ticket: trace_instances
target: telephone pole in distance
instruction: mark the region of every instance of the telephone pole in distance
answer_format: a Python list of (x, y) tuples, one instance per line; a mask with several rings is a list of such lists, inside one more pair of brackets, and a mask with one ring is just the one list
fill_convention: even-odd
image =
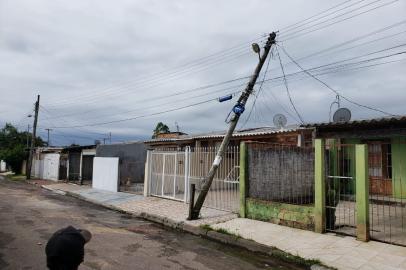
[(33, 156), (33, 152), (35, 145), (36, 134), (38, 118), (39, 108), (40, 99), (40, 95), (37, 95), (37, 100), (35, 104), (35, 113), (34, 120), (32, 137), (31, 141), (31, 145), (29, 151), (29, 157), (27, 162), (26, 177), (28, 179), (32, 178), (31, 177), (32, 162)]

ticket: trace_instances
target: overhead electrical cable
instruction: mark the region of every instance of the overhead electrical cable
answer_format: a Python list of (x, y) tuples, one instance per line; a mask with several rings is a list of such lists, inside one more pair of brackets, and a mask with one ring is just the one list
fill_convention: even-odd
[(300, 121), (303, 125), (304, 121), (303, 118), (299, 112), (298, 111), (293, 101), (292, 97), (290, 93), (288, 84), (287, 82), (285, 73), (282, 61), (277, 47), (276, 45), (276, 50), (279, 61), (283, 76), (283, 81), (286, 89), (287, 95), (289, 99), (289, 101), (293, 109), (300, 120)]
[[(250, 78), (250, 76), (245, 76), (237, 78), (228, 80), (216, 83), (214, 83), (202, 86), (184, 90), (178, 91), (175, 92), (170, 94), (153, 97), (146, 98), (136, 101), (141, 103), (149, 101), (154, 100), (154, 101), (167, 98), (191, 93), (220, 86), (243, 80)], [(86, 113), (93, 111), (94, 110), (86, 110), (88, 111), (77, 113), (73, 113), (62, 115), (55, 116), (50, 119), (55, 119), (63, 117), (71, 116)]]
[[(182, 65), (182, 67), (189, 66), (189, 64), (201, 64), (202, 62), (201, 60), (205, 60), (205, 59), (220, 55), (239, 47), (243, 46), (247, 43), (241, 43), (243, 44), (239, 45), (233, 47), (229, 49), (223, 50), (217, 53), (204, 57), (200, 59), (200, 63), (199, 61), (196, 61), (196, 63), (193, 61), (184, 65)], [(352, 2), (350, 1), (346, 1), (342, 3), (332, 7), (318, 14), (322, 14), (333, 9), (342, 5), (348, 2)], [(306, 19), (301, 21), (300, 21), (294, 25), (301, 23), (300, 22), (308, 21), (309, 18)], [(157, 74), (162, 75), (163, 72), (157, 72), (159, 73), (154, 73)], [(257, 40), (261, 38), (258, 38), (256, 39), (251, 40), (251, 42)], [(81, 96), (81, 100), (83, 100), (85, 97), (86, 96)], [(92, 95), (88, 98), (92, 98), (94, 96)], [(311, 17), (311, 18), (316, 16), (317, 14)], [(281, 29), (283, 29), (290, 28), (288, 27), (284, 28)], [(97, 92), (100, 94), (100, 91)]]
[[(65, 126), (53, 127), (58, 129), (65, 128), (72, 128), (87, 127), (104, 125), (114, 123), (123, 122), (152, 116), (159, 115), (170, 112), (181, 110), (187, 108), (193, 107), (207, 103), (215, 101), (217, 101), (217, 98), (213, 98), (215, 99), (211, 99), (191, 104), (163, 111), (154, 113), (141, 115), (133, 117), (123, 119), (104, 122), (101, 122), (92, 124), (73, 126)], [(234, 95), (241, 92), (241, 90), (230, 94)]]
[[(297, 61), (301, 61), (305, 59), (311, 58), (318, 55), (322, 54), (326, 52), (333, 51), (336, 49), (361, 40), (377, 34), (387, 31), (402, 25), (406, 24), (406, 19), (401, 21), (393, 24), (376, 30), (370, 32), (343, 42), (336, 44), (325, 49), (320, 50), (302, 57), (298, 58)], [(349, 50), (354, 48), (357, 47), (369, 44), (377, 41), (404, 33), (406, 31), (401, 32), (394, 35), (390, 35), (382, 38), (363, 43), (364, 44), (359, 44), (349, 48), (344, 48), (340, 50), (339, 49), (340, 52), (343, 51)], [(290, 63), (286, 63), (286, 65), (293, 63), (294, 62), (288, 62)], [(334, 51), (337, 53), (338, 51)]]
[[(176, 92), (173, 94), (157, 97), (144, 99), (137, 102), (144, 103), (153, 100), (158, 100), (168, 98), (179, 95), (186, 94), (218, 86), (246, 79), (250, 77), (248, 76), (238, 78), (229, 80), (200, 87), (189, 89)], [(387, 51), (406, 46), (406, 42), (389, 48), (386, 48), (368, 53), (361, 55), (349, 58), (323, 65), (311, 68), (309, 71), (314, 71), (318, 69), (324, 68), (335, 65), (352, 60)], [(71, 116), (78, 115), (82, 115), (95, 110), (85, 110), (87, 111), (78, 112), (62, 115), (51, 117), (48, 119), (54, 119)], [(368, 62), (381, 59), (392, 56), (404, 53), (402, 52), (375, 58), (364, 60)], [(286, 76), (293, 76), (301, 73), (304, 71), (298, 71), (300, 72), (290, 74), (286, 74)], [(282, 76), (278, 77), (271, 78), (272, 80), (284, 78)], [(351, 63), (345, 64), (336, 67), (343, 67), (347, 65), (351, 65)], [(124, 111), (120, 113), (127, 113), (135, 110), (131, 110), (129, 111)], [(222, 91), (226, 89), (231, 89), (229, 88), (228, 88), (218, 90)], [(242, 85), (237, 85), (233, 87), (238, 87)], [(358, 63), (365, 63), (362, 61)], [(120, 114), (119, 112), (115, 114)]]
[[(254, 98), (252, 106), (248, 115), (244, 122), (241, 126), (241, 128), (244, 128), (245, 124), (246, 125), (250, 118), (253, 110), (255, 106), (257, 99), (259, 96), (261, 92), (266, 76), (267, 75), (270, 62), (271, 57), (268, 57), (266, 68), (264, 74), (263, 72), (263, 77), (258, 90), (256, 94), (255, 92), (255, 98)], [(272, 51), (271, 54), (272, 56)]]
[(393, 114), (371, 106), (360, 104), (362, 103), (356, 102), (345, 96), (344, 96), (339, 92), (317, 77), (315, 76), (304, 68), (289, 55), (283, 47), (277, 44), (283, 51), (288, 58), (292, 61), (302, 70), (311, 77), (318, 81), (337, 95), (338, 95), (343, 99), (350, 103), (360, 107), (366, 108), (370, 110), (376, 111), (389, 116), (397, 116)]
[[(283, 31), (283, 34), (286, 35), (291, 32), (296, 33), (294, 30), (299, 29), (307, 25), (313, 23), (311, 22), (316, 22), (322, 19), (341, 11), (354, 6), (367, 0), (360, 0), (356, 2), (339, 9), (337, 9), (329, 13), (317, 18), (315, 18), (311, 20), (301, 24), (295, 27)], [(376, 2), (383, 1), (381, 0), (377, 0), (373, 2), (368, 4), (361, 7), (359, 7), (353, 10), (342, 14), (335, 17), (330, 18), (327, 20), (326, 21), (329, 21), (339, 17), (343, 16), (352, 12), (360, 9), (364, 7), (372, 4)], [(325, 22), (324, 20), (324, 22), (317, 23), (320, 24), (321, 24)], [(301, 30), (297, 31), (300, 32)]]
[[(94, 102), (96, 97), (98, 99), (108, 97), (117, 97), (122, 95), (135, 93), (134, 90), (134, 86), (137, 89), (149, 88), (154, 87), (160, 85), (165, 82), (177, 79), (181, 77), (204, 71), (215, 66), (215, 67), (228, 62), (238, 61), (240, 57), (248, 54), (251, 52), (245, 47), (243, 52), (239, 52), (236, 54), (232, 54), (227, 58), (222, 58), (216, 59), (202, 66), (197, 66), (194, 68), (185, 68), (181, 70), (164, 76), (158, 77), (150, 77), (146, 79), (137, 81), (133, 84), (126, 87), (117, 87), (111, 88), (107, 91), (98, 91), (97, 93), (86, 95), (80, 95), (80, 98), (81, 101), (89, 99), (88, 103)], [(74, 104), (79, 98), (78, 96), (76, 99), (70, 99), (67, 101), (60, 101), (47, 104), (47, 107), (53, 107)]]
[(336, 8), (341, 6), (349, 2), (351, 2), (354, 0), (347, 0), (345, 1), (340, 3), (323, 11), (309, 17), (305, 19), (303, 19), (297, 22), (287, 26), (283, 27), (278, 30), (282, 31), (280, 30), (286, 30), (296, 26), (316, 17)]
[(321, 30), (334, 25), (362, 15), (378, 9), (395, 3), (399, 1), (400, 0), (393, 0), (393, 1), (383, 4), (373, 8), (367, 10), (356, 14), (328, 24), (308, 31), (304, 31), (303, 33), (299, 33), (296, 35), (291, 36), (291, 35), (284, 37), (283, 36), (281, 41), (280, 39), (280, 42), (284, 42), (289, 40), (313, 33), (313, 32)]
[[(405, 55), (406, 51), (405, 51), (397, 53), (383, 56), (350, 63), (346, 63), (339, 65), (333, 66), (330, 64), (322, 65), (324, 66), (328, 66), (328, 68), (323, 69), (319, 68), (323, 66), (320, 66), (316, 67), (307, 69), (307, 70), (297, 72), (289, 74), (285, 74), (286, 79), (287, 77), (296, 76), (310, 71), (314, 72), (318, 75), (322, 75), (337, 72), (337, 69), (341, 69), (341, 71), (344, 71), (346, 67), (351, 66), (353, 66), (370, 62), (374, 60), (379, 60), (398, 55), (402, 53)], [(275, 81), (276, 82), (280, 80), (282, 81), (284, 77), (285, 76), (277, 76), (279, 77), (275, 77), (268, 79), (264, 79), (264, 83)], [(152, 109), (158, 107), (160, 107), (164, 104), (160, 104), (160, 105), (147, 108), (145, 109)], [(350, 60), (351, 59), (360, 58), (358, 57), (354, 57), (352, 58), (346, 59), (346, 61)], [(212, 99), (216, 101), (217, 98)], [(336, 61), (339, 62), (344, 62), (342, 61)], [(321, 72), (320, 74), (316, 72)], [(202, 96), (206, 94), (201, 95)], [(88, 125), (83, 125), (86, 126)]]

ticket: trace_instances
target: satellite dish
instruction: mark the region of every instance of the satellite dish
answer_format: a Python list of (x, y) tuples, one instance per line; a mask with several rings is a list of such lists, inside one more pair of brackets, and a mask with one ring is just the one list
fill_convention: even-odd
[(333, 122), (336, 123), (345, 123), (349, 121), (350, 121), (351, 117), (351, 111), (349, 109), (345, 108), (340, 108), (334, 113), (333, 118)]
[(287, 118), (282, 114), (276, 114), (273, 118), (273, 122), (275, 126), (275, 127), (280, 128), (282, 128), (286, 126), (287, 122)]

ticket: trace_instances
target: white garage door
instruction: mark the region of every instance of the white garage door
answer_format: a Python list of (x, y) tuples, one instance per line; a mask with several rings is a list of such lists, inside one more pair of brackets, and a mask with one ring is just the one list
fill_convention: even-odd
[(98, 189), (109, 191), (118, 192), (119, 166), (119, 158), (115, 157), (95, 157), (93, 163), (93, 174), (92, 187)]
[(44, 156), (43, 165), (42, 178), (44, 179), (57, 181), (58, 180), (59, 166), (60, 154), (53, 153), (51, 154), (45, 154)]

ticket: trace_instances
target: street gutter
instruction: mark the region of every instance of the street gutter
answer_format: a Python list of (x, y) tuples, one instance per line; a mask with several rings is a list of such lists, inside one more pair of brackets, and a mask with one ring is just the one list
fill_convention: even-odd
[[(95, 200), (90, 199), (76, 193), (70, 191), (66, 191), (57, 190), (47, 187), (47, 185), (41, 185), (42, 188), (55, 193), (76, 198), (111, 210), (130, 215), (137, 218), (141, 218), (164, 226), (176, 230), (185, 232), (207, 239), (236, 247), (245, 249), (254, 253), (270, 256), (275, 256), (275, 253), (281, 254), (285, 254), (285, 256), (278, 255), (279, 259), (284, 259), (289, 262), (301, 260), (301, 264), (309, 266), (311, 270), (330, 270), (335, 268), (328, 267), (319, 263), (314, 260), (307, 260), (280, 250), (274, 247), (267, 246), (256, 242), (252, 240), (242, 238), (238, 236), (219, 232), (203, 226), (198, 226), (187, 223), (183, 221), (177, 221), (167, 217), (145, 212), (141, 212), (127, 211), (110, 204), (105, 203), (101, 203)], [(312, 261), (312, 265), (308, 264)]]

